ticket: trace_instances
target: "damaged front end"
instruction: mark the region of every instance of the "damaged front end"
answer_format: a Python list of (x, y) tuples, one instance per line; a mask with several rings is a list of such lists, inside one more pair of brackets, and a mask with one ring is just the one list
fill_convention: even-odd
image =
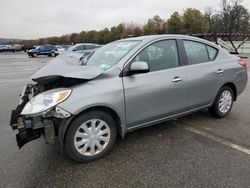
[(59, 56), (40, 69), (31, 76), (31, 78), (35, 83), (26, 85), (20, 97), (19, 103), (15, 110), (13, 110), (11, 114), (10, 125), (13, 130), (18, 130), (16, 137), (17, 143), (20, 148), (27, 143), (38, 138), (43, 134), (47, 143), (54, 143), (54, 138), (58, 133), (58, 129), (61, 124), (71, 116), (71, 114), (65, 110), (58, 107), (57, 105), (67, 99), (72, 91), (71, 87), (82, 84), (97, 77), (104, 72), (101, 68), (89, 66), (80, 66), (77, 64), (71, 63), (67, 56)]
[[(44, 93), (44, 87), (41, 86), (41, 84), (27, 84), (23, 90), (22, 94), (21, 94), (19, 103), (15, 110), (12, 111), (11, 115), (10, 124), (13, 130), (18, 130), (18, 133), (16, 135), (16, 139), (18, 147), (20, 148), (27, 143), (38, 138), (42, 135), (45, 137), (46, 143), (50, 144), (54, 142), (54, 137), (56, 136), (58, 128), (64, 118), (67, 118), (71, 116), (71, 114), (62, 109), (61, 109), (53, 104), (47, 108), (39, 110), (36, 106), (30, 106), (33, 104), (28, 104), (35, 98), (41, 97), (41, 93)], [(44, 101), (51, 100), (49, 97), (44, 99)], [(52, 91), (54, 90), (49, 90)]]
[(25, 86), (20, 96), (19, 103), (15, 110), (12, 110), (11, 114), (10, 125), (11, 126), (13, 130), (18, 130), (18, 134), (16, 134), (16, 138), (17, 144), (19, 147), (20, 148), (25, 144), (28, 142), (33, 140), (39, 138), (41, 134), (41, 130), (37, 129), (37, 130), (32, 129), (31, 120), (27, 119), (26, 121), (23, 116), (22, 118), (21, 113), (24, 107), (29, 100), (29, 97), (36, 87), (35, 88), (33, 84), (29, 84)]

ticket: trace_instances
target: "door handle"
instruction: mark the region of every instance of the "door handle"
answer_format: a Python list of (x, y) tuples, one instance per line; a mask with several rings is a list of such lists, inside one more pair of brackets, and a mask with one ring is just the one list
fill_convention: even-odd
[(222, 69), (218, 69), (216, 73), (219, 74), (221, 74), (225, 71)]
[(182, 81), (182, 78), (181, 78), (177, 76), (173, 78), (175, 79), (172, 80), (172, 82), (177, 83)]

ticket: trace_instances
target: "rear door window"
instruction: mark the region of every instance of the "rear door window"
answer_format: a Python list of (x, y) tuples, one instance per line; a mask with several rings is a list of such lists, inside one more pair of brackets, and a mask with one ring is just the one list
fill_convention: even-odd
[(46, 46), (46, 48), (45, 46), (46, 50), (51, 50), (52, 48), (52, 46)]
[(189, 65), (190, 64), (195, 64), (202, 63), (210, 61), (207, 50), (206, 45), (202, 43), (193, 41), (184, 40), (183, 42), (187, 57)]

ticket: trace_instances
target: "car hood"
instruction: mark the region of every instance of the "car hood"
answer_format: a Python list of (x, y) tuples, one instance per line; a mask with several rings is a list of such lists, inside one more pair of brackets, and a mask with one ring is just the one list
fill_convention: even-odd
[(101, 68), (93, 66), (82, 66), (78, 64), (78, 60), (74, 59), (68, 56), (62, 54), (49, 62), (49, 63), (40, 69), (31, 76), (31, 79), (36, 82), (45, 83), (49, 83), (54, 81), (62, 77), (65, 78), (72, 78), (86, 80), (90, 80), (95, 78), (102, 74), (105, 71), (101, 69)]

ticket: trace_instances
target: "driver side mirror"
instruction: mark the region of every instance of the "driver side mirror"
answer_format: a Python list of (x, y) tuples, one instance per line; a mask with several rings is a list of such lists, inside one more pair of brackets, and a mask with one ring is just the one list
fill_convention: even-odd
[(138, 74), (145, 73), (149, 72), (149, 67), (147, 63), (148, 62), (141, 61), (137, 61), (139, 62), (133, 62), (130, 66), (129, 70), (128, 71), (128, 75)]

